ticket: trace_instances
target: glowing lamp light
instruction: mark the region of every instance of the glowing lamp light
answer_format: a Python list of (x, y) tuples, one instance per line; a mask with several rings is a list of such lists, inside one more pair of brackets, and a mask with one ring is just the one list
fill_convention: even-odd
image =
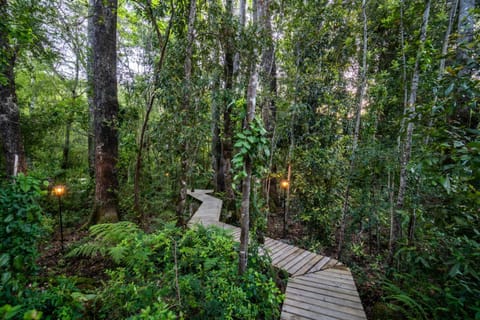
[(52, 190), (52, 194), (57, 197), (58, 197), (58, 205), (59, 217), (60, 225), (61, 245), (61, 249), (62, 255), (64, 252), (64, 242), (63, 229), (62, 208), (62, 204), (61, 197), (66, 194), (66, 189), (65, 185), (55, 185)]
[(66, 191), (66, 189), (64, 185), (55, 185), (52, 190), (52, 194), (58, 197), (60, 197), (64, 195)]
[(288, 189), (289, 187), (289, 181), (287, 180), (281, 180), (280, 185), (282, 189)]

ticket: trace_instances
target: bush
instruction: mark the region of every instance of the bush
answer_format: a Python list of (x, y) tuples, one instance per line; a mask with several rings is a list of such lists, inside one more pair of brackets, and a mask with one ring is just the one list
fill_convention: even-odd
[(40, 238), (45, 232), (43, 225), (44, 219), (42, 215), (42, 210), (37, 202), (42, 193), (40, 187), (42, 182), (30, 176), (19, 175), (13, 182), (5, 183), (0, 190), (0, 237), (2, 240), (0, 243), (0, 301), (12, 304), (16, 304), (23, 298), (31, 280), (31, 276), (35, 273), (36, 269), (35, 260), (38, 255), (37, 245)]
[(72, 254), (94, 255), (103, 253), (118, 263), (118, 268), (108, 272), (110, 279), (99, 293), (95, 302), (95, 313), (99, 318), (122, 319), (129, 317), (133, 319), (170, 319), (176, 315), (188, 319), (277, 319), (280, 313), (279, 306), (282, 297), (271, 276), (269, 262), (266, 257), (261, 257), (255, 249), (251, 250), (249, 270), (242, 276), (238, 275), (238, 257), (236, 245), (231, 236), (222, 229), (201, 227), (183, 232), (172, 226), (151, 234), (146, 234), (131, 223), (124, 222), (119, 224), (106, 224), (92, 227), (93, 240), (75, 249)]

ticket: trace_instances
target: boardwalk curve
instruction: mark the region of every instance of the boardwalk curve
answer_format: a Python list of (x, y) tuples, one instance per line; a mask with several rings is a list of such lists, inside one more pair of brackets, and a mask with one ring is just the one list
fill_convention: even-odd
[[(324, 256), (269, 238), (265, 238), (264, 248), (269, 252), (273, 265), (288, 272), (289, 277), (280, 319), (291, 320), (309, 319), (314, 320), (358, 320), (367, 319), (350, 270), (337, 260)], [(233, 237), (238, 242), (240, 238), (240, 228), (223, 223), (219, 221), (222, 204), (222, 200), (209, 195), (214, 190), (194, 190), (187, 193), (202, 203), (189, 222), (189, 226), (200, 224), (206, 226), (214, 225), (222, 228), (231, 230)]]

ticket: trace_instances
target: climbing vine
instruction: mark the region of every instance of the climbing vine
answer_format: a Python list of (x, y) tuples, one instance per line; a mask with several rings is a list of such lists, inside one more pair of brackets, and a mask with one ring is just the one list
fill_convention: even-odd
[(253, 161), (253, 174), (256, 176), (260, 176), (265, 167), (266, 159), (268, 159), (270, 155), (269, 144), (268, 140), (266, 136), (267, 132), (264, 127), (261, 119), (255, 117), (248, 128), (236, 134), (234, 147), (237, 148), (237, 152), (232, 160), (232, 166), (235, 174), (233, 180), (234, 185), (246, 176), (246, 172), (244, 166), (244, 160), (248, 157)]

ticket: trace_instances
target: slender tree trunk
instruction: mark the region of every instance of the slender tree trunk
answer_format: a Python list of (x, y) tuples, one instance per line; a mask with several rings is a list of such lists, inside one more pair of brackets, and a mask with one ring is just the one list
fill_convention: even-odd
[[(187, 36), (187, 40), (185, 53), (184, 72), (183, 103), (181, 113), (183, 117), (182, 121), (183, 123), (183, 127), (186, 128), (190, 126), (191, 103), (190, 99), (191, 91), (192, 61), (192, 57), (194, 41), (194, 26), (196, 14), (196, 0), (190, 0), (190, 6), (188, 19)], [(180, 185), (180, 194), (177, 209), (177, 225), (184, 225), (184, 212), (187, 193), (187, 183), (189, 168), (189, 160), (191, 147), (189, 142), (189, 138), (187, 135), (182, 143), (181, 158), (181, 172), (179, 181)]]
[(362, 108), (364, 103), (367, 83), (367, 79), (366, 75), (368, 66), (367, 67), (368, 44), (368, 36), (366, 6), (366, 0), (362, 0), (362, 7), (363, 29), (363, 43), (361, 65), (359, 69), (359, 79), (357, 87), (357, 106), (355, 120), (355, 126), (353, 136), (351, 157), (348, 178), (346, 187), (340, 227), (339, 238), (338, 236), (337, 258), (341, 256), (345, 236), (346, 222), (350, 203), (349, 203), (351, 183), (351, 178), (352, 178), (356, 163), (356, 153), (358, 146), (358, 142), (360, 133)]
[[(434, 93), (434, 99), (433, 106), (436, 106), (438, 99), (439, 84), (443, 78), (443, 75), (445, 71), (445, 64), (446, 60), (445, 56), (447, 55), (448, 49), (449, 41), (455, 18), (458, 6), (459, 0), (454, 0), (451, 5), (449, 17), (449, 22), (445, 34), (443, 43), (442, 48), (440, 63), (437, 79), (437, 87)], [(430, 116), (429, 124), (428, 126), (430, 129), (433, 125), (433, 109)], [(430, 135), (428, 131), (424, 141), (426, 145), (429, 144)]]
[(397, 139), (397, 145), (398, 153), (401, 153), (402, 142), (401, 138), (404, 132), (405, 128), (405, 122), (408, 106), (408, 95), (407, 72), (407, 64), (405, 48), (404, 13), (404, 0), (401, 0), (400, 5), (400, 40), (401, 44), (402, 64), (402, 71), (403, 95), (404, 99), (403, 100), (403, 116), (401, 120), (400, 129), (399, 131), (400, 133)]
[(143, 150), (145, 142), (145, 137), (148, 125), (150, 115), (154, 105), (156, 96), (155, 92), (159, 85), (160, 74), (162, 70), (166, 54), (166, 51), (170, 36), (171, 29), (175, 12), (172, 2), (171, 9), (171, 14), (165, 36), (162, 36), (152, 9), (150, 1), (147, 5), (145, 9), (147, 16), (154, 29), (159, 44), (161, 44), (160, 57), (154, 69), (154, 81), (152, 91), (149, 96), (146, 108), (146, 113), (141, 128), (135, 167), (134, 180), (134, 208), (137, 214), (137, 216), (141, 221), (143, 214), (140, 203), (140, 185)]
[[(246, 175), (242, 182), (241, 222), (240, 248), (239, 253), (239, 274), (243, 274), (246, 270), (248, 262), (248, 248), (249, 238), (250, 216), (250, 199), (253, 161), (250, 155), (246, 155), (244, 161), (244, 168)], [(247, 92), (247, 111), (246, 120), (244, 123), (244, 130), (248, 130), (255, 117), (256, 100), (258, 83), (258, 69), (256, 59), (252, 58), (250, 70), (251, 69)], [(258, 0), (254, 5), (253, 24), (258, 26), (258, 17), (263, 10), (264, 6), (264, 0)], [(257, 48), (253, 48), (253, 57), (256, 57), (259, 53)]]
[(262, 86), (267, 88), (265, 97), (263, 100), (261, 107), (262, 120), (270, 138), (271, 144), (271, 154), (268, 169), (268, 174), (264, 186), (264, 192), (267, 208), (269, 211), (269, 204), (271, 184), (270, 174), (272, 170), (273, 152), (275, 139), (276, 111), (275, 98), (277, 94), (277, 80), (276, 73), (275, 50), (275, 43), (272, 28), (270, 4), (272, 0), (265, 0), (264, 3), (265, 7), (261, 23), (270, 44), (265, 49), (262, 55), (262, 75), (261, 80)]
[(15, 74), (14, 69), (16, 61), (16, 52), (10, 42), (10, 37), (8, 27), (9, 20), (8, 5), (7, 0), (0, 0), (0, 20), (7, 25), (0, 27), (0, 89), (0, 134), (5, 162), (5, 172), (7, 177), (14, 176), (21, 172), (27, 172), (27, 166), (23, 143), (23, 138), (20, 126), (20, 116), (17, 101), (15, 82)]
[[(211, 132), (212, 136), (211, 153), (211, 165), (213, 170), (214, 178), (213, 177), (214, 190), (218, 192), (225, 190), (225, 184), (223, 171), (222, 154), (222, 150), (221, 131), (220, 127), (221, 123), (221, 81), (220, 77), (215, 72), (215, 77), (211, 91), (212, 98), (211, 109)], [(210, 25), (214, 25), (216, 23), (215, 19), (217, 14), (214, 9), (216, 8), (216, 0), (209, 0), (209, 5), (208, 16)], [(214, 52), (214, 56), (213, 60), (215, 65), (220, 65), (220, 48), (217, 47)]]
[(465, 50), (465, 46), (473, 41), (473, 37), (475, 22), (474, 16), (471, 11), (475, 8), (475, 0), (460, 0), (459, 5), (458, 30), (459, 37), (458, 39), (457, 60), (461, 62), (464, 66), (463, 73), (469, 73), (471, 68), (466, 65), (470, 59), (468, 52)]
[(93, 45), (93, 74), (94, 96), (95, 152), (95, 174), (96, 182), (94, 211), (91, 219), (91, 223), (115, 222), (119, 220), (117, 193), (118, 187), (117, 173), (118, 149), (118, 109), (116, 67), (116, 35), (117, 13), (117, 0), (95, 0), (93, 11), (93, 26), (94, 30)]
[[(222, 148), (221, 171), (223, 178), (225, 190), (220, 190), (225, 192), (225, 209), (230, 210), (234, 207), (235, 196), (232, 186), (231, 163), (233, 152), (233, 127), (230, 114), (231, 112), (233, 96), (234, 68), (234, 60), (235, 52), (234, 45), (235, 37), (233, 32), (228, 25), (226, 26), (227, 30), (225, 37), (224, 74), (224, 97), (223, 120)], [(232, 0), (227, 0), (226, 11), (230, 21), (233, 20), (233, 7)]]
[(392, 264), (394, 255), (396, 251), (399, 240), (401, 236), (401, 219), (400, 212), (404, 206), (405, 195), (407, 187), (407, 169), (410, 159), (412, 147), (412, 142), (414, 127), (414, 120), (416, 116), (416, 99), (420, 78), (420, 61), (422, 57), (424, 46), (427, 36), (427, 30), (430, 11), (431, 1), (429, 0), (424, 11), (420, 37), (420, 45), (418, 49), (412, 79), (407, 114), (406, 116), (408, 121), (407, 130), (403, 148), (401, 156), (398, 194), (396, 202), (396, 209), (393, 215), (391, 237), (389, 245), (389, 263)]
[[(67, 122), (65, 128), (65, 140), (64, 144), (63, 153), (62, 169), (67, 169), (70, 165), (69, 157), (70, 153), (70, 140), (72, 124), (73, 121), (71, 113), (67, 111), (68, 115), (67, 116)], [(75, 63), (75, 76), (74, 80), (73, 87), (71, 91), (72, 104), (75, 105), (77, 97), (78, 97), (77, 93), (77, 89), (79, 80), (80, 64), (80, 55), (78, 51), (78, 46), (76, 49), (75, 56), (76, 54)]]
[(87, 61), (87, 90), (88, 112), (88, 121), (89, 125), (88, 136), (88, 162), (89, 174), (92, 180), (95, 178), (95, 137), (94, 130), (95, 132), (94, 117), (94, 100), (93, 57), (94, 26), (93, 15), (94, 17), (94, 0), (89, 0), (88, 18), (87, 35), (88, 42)]

